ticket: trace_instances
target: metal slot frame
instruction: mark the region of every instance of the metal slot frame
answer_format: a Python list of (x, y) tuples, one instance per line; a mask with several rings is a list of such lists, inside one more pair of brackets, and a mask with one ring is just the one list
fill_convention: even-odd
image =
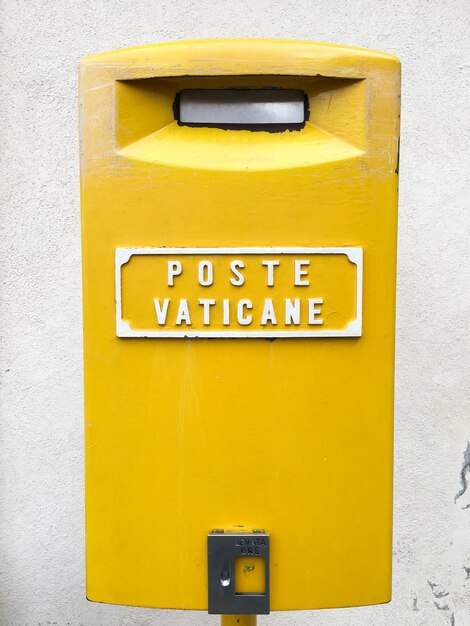
[(275, 132), (282, 132), (286, 130), (301, 130), (304, 126), (309, 117), (308, 97), (302, 89), (268, 88), (237, 88), (207, 89), (209, 88), (191, 89), (184, 89), (176, 94), (173, 108), (175, 117), (179, 125), (194, 127), (221, 128), (227, 130), (245, 130)]

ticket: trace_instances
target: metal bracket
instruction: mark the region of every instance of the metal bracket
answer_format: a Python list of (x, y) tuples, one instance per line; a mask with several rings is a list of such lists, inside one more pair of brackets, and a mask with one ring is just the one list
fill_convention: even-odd
[[(226, 532), (222, 530), (214, 530), (208, 536), (208, 614), (270, 614), (269, 564), (269, 534), (260, 529), (252, 532)], [(235, 581), (235, 560), (239, 557), (264, 557), (264, 571), (265, 579), (264, 592), (251, 592), (237, 593)]]

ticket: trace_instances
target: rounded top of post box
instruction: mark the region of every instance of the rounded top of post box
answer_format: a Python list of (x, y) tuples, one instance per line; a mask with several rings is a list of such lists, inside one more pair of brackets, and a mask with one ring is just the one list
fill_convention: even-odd
[(116, 68), (128, 68), (138, 72), (141, 77), (145, 74), (155, 77), (157, 69), (159, 76), (246, 74), (279, 74), (313, 76), (315, 75), (360, 78), (373, 66), (399, 66), (399, 59), (392, 54), (351, 46), (296, 40), (239, 38), (241, 39), (216, 39), (177, 41), (150, 44), (101, 53), (85, 57), (81, 62), (81, 66), (106, 66)]

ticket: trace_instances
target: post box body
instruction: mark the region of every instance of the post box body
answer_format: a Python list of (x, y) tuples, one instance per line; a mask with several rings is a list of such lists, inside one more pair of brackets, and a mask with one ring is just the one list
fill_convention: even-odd
[[(397, 58), (377, 52), (325, 44), (261, 40), (216, 40), (152, 45), (88, 57), (80, 64), (85, 398), (87, 597), (93, 601), (163, 608), (207, 609), (206, 535), (214, 528), (241, 527), (263, 529), (270, 534), (271, 610), (308, 609), (381, 603), (390, 600), (391, 572), (394, 325), (397, 203), (397, 161), (400, 71)], [(175, 100), (183, 89), (217, 89), (230, 87), (302, 89), (308, 97), (308, 119), (301, 129), (275, 132), (184, 126), (175, 121)]]

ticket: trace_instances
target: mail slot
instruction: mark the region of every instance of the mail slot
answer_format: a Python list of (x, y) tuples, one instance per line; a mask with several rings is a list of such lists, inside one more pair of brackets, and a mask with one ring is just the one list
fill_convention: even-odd
[(352, 606), (388, 602), (391, 591), (392, 473), (394, 343), (399, 97), (400, 71), (398, 59), (388, 54), (335, 45), (271, 40), (216, 40), (159, 44), (95, 55), (82, 60), (80, 74), (85, 405), (87, 598), (99, 602), (150, 607), (208, 610), (220, 614), (252, 614), (280, 610)]

